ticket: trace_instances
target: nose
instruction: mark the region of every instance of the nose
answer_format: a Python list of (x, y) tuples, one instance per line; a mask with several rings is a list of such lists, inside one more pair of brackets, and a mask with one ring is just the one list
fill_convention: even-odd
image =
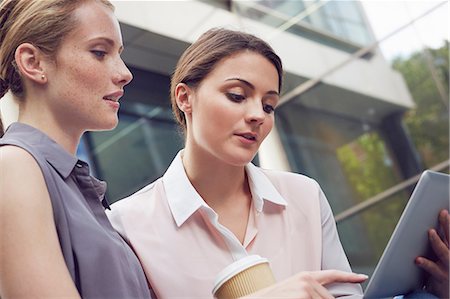
[(246, 114), (245, 118), (247, 122), (252, 123), (257, 125), (261, 125), (264, 121), (266, 116), (265, 112), (264, 112), (262, 104), (260, 100), (249, 100), (248, 102), (247, 100)]
[(133, 75), (125, 64), (123, 60), (119, 57), (117, 62), (116, 65), (116, 74), (113, 80), (116, 85), (120, 85), (122, 87), (130, 83), (133, 78)]

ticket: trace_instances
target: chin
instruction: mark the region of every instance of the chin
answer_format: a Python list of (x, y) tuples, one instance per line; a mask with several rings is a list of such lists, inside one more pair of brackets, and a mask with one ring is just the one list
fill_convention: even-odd
[(118, 124), (118, 120), (116, 119), (117, 120), (112, 120), (108, 122), (104, 122), (100, 124), (97, 124), (97, 126), (94, 126), (96, 127), (90, 130), (91, 131), (107, 131), (112, 130), (116, 128)]
[(107, 126), (104, 126), (106, 127), (102, 130), (112, 130), (116, 128), (118, 124), (118, 122), (116, 122), (111, 124)]
[(251, 162), (255, 156), (256, 154), (251, 155), (247, 154), (242, 154), (240, 155), (236, 154), (229, 158), (229, 163), (234, 166), (240, 166), (238, 167), (244, 166)]

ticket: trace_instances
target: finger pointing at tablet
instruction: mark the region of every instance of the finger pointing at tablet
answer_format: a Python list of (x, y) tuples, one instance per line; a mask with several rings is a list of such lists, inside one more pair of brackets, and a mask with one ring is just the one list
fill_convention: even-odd
[(360, 283), (364, 281), (368, 278), (366, 275), (334, 270), (322, 270), (324, 271), (301, 272), (293, 276), (270, 287), (261, 290), (243, 298), (334, 298), (324, 286), (328, 284), (339, 282), (350, 283)]

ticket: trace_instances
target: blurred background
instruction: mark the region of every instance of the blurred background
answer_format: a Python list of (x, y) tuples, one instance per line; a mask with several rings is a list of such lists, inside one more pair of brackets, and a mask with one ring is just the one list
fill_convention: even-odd
[[(120, 124), (114, 131), (86, 133), (78, 151), (79, 156), (90, 163), (95, 175), (108, 182), (108, 201), (113, 202), (131, 194), (162, 175), (179, 149), (183, 148), (183, 138), (172, 116), (169, 98), (170, 76), (181, 53), (204, 31), (217, 26), (241, 30), (257, 35), (270, 43), (283, 60), (286, 73), (281, 103), (276, 112), (276, 126), (253, 162), (265, 168), (282, 169), (304, 174), (317, 180), (327, 196), (335, 215), (341, 240), (354, 271), (371, 274), (422, 171), (428, 169), (449, 173), (449, 1), (349, 1), (317, 0), (313, 1), (291, 0), (191, 1), (113, 1), (122, 29), (125, 46), (123, 58), (134, 74), (134, 80), (126, 88), (125, 96), (121, 101)], [(3, 102), (2, 114), (7, 114), (8, 109)]]

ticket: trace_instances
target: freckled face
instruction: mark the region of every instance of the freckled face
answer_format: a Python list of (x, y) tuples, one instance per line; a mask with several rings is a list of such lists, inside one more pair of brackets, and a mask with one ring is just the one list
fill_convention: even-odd
[(119, 107), (118, 101), (123, 93), (123, 87), (131, 81), (132, 76), (120, 56), (123, 48), (119, 24), (111, 9), (100, 3), (89, 1), (78, 7), (74, 13), (77, 23), (76, 28), (64, 38), (54, 60), (46, 71), (46, 75), (48, 79), (49, 105), (57, 121), (61, 122), (65, 128), (78, 131), (111, 129), (115, 127), (118, 121), (117, 114)]
[(278, 72), (272, 63), (262, 55), (249, 51), (243, 51), (219, 61), (213, 70), (201, 83), (193, 93), (192, 114), (187, 116), (189, 118), (187, 140), (186, 146), (190, 146), (203, 157), (213, 157), (231, 165), (240, 166), (247, 164), (254, 158), (261, 143), (272, 129), (274, 120), (274, 110), (279, 100), (278, 81)]

